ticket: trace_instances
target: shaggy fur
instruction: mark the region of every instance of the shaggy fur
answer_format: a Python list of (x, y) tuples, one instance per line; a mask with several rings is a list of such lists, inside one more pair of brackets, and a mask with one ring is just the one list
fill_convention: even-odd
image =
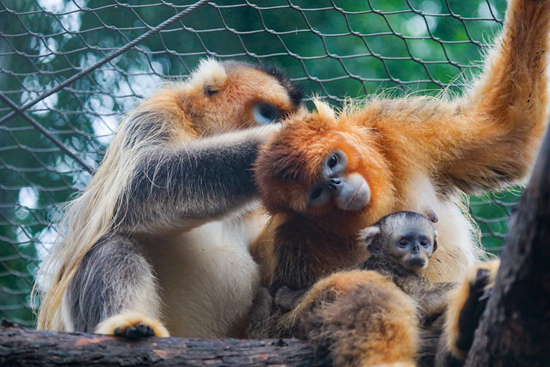
[(358, 272), (350, 272), (355, 276), (352, 282), (345, 285), (345, 289), (341, 288), (341, 278), (336, 274), (317, 284), (312, 292), (329, 293), (342, 293), (341, 297), (335, 297), (335, 301), (327, 303), (318, 299), (301, 318), (300, 328), (298, 335), (308, 340), (322, 351), (327, 351), (336, 366), (415, 366), (417, 345), (419, 339), (415, 303), (392, 283), (375, 272)]
[(404, 261), (410, 252), (403, 249), (396, 252), (401, 257), (396, 257), (396, 253), (391, 249), (397, 245), (394, 241), (404, 235), (411, 236), (413, 231), (426, 236), (432, 242), (425, 249), (429, 253), (420, 252), (422, 259), (427, 263), (435, 250), (436, 236), (431, 221), (419, 214), (408, 212), (397, 212), (384, 217), (373, 226), (366, 229), (368, 246), (371, 255), (367, 261), (360, 265), (360, 269), (375, 271), (394, 283), (415, 301), (419, 309), (420, 319), (424, 327), (427, 327), (444, 313), (447, 307), (449, 291), (457, 287), (458, 283), (433, 283), (426, 280), (423, 275), (427, 268), (409, 268)]
[[(280, 72), (243, 63), (204, 60), (186, 81), (167, 84), (133, 109), (121, 123), (102, 163), (83, 194), (67, 206), (64, 222), (67, 232), (50, 254), (41, 271), (41, 277), (53, 273), (53, 277), (41, 283), (50, 285), (43, 296), (38, 321), (39, 329), (93, 331), (98, 322), (102, 322), (99, 332), (113, 334), (120, 327), (131, 327), (125, 314), (131, 312), (156, 320), (163, 320), (172, 335), (192, 337), (242, 337), (243, 324), (258, 288), (259, 271), (249, 252), (249, 244), (255, 240), (266, 222), (265, 214), (258, 212), (257, 191), (252, 181), (251, 167), (260, 146), (270, 134), (279, 128), (275, 125), (258, 127), (296, 111), (301, 97), (299, 89)], [(114, 322), (103, 322), (110, 317), (115, 317)], [(132, 315), (132, 323), (139, 318)]]

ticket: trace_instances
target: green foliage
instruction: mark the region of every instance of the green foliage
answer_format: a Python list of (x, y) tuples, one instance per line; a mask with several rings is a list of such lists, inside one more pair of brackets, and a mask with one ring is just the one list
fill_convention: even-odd
[[(366, 1), (338, 0), (255, 1), (221, 0), (204, 7), (146, 40), (138, 46), (30, 108), (26, 113), (65, 146), (61, 148), (19, 115), (0, 125), (0, 316), (28, 325), (35, 321), (29, 307), (29, 293), (39, 265), (55, 238), (56, 230), (46, 228), (57, 213), (56, 206), (84, 188), (90, 177), (89, 173), (66, 152), (73, 152), (90, 167), (97, 167), (120, 117), (164, 79), (176, 79), (187, 74), (206, 56), (280, 65), (293, 78), (302, 82), (308, 96), (319, 95), (340, 107), (346, 97), (357, 98), (382, 91), (392, 95), (407, 93), (436, 93), (444, 89), (458, 93), (463, 85), (463, 74), (475, 73), (485, 47), (501, 26), (497, 20), (503, 17), (505, 1), (491, 5), (485, 0), (452, 1), (434, 0), (374, 0)], [(193, 1), (125, 0), (0, 0), (0, 94), (20, 107), (186, 8)], [(495, 205), (486, 199), (472, 198), (471, 208), (483, 231), (483, 244), (490, 249), (500, 246), (505, 232), (509, 206), (516, 201), (516, 194), (501, 194)], [(0, 98), (0, 120), (13, 110)]]

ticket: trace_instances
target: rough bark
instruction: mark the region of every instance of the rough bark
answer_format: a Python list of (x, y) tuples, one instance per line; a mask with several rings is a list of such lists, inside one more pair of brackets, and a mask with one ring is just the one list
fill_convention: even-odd
[[(40, 331), (24, 329), (4, 320), (0, 325), (0, 366), (103, 366), (107, 367), (130, 366), (267, 366), (331, 366), (330, 361), (318, 358), (324, 353), (316, 354), (313, 349), (307, 342), (291, 339), (240, 340), (234, 339), (213, 340), (176, 338), (151, 338), (139, 341), (130, 341), (117, 337), (93, 334)], [(437, 343), (437, 335), (425, 334), (421, 343), (419, 366), (432, 367)]]
[(0, 327), (0, 366), (99, 366), (103, 367), (136, 366), (244, 366), (320, 366), (324, 363), (315, 359), (313, 348), (305, 342), (292, 339), (276, 340), (245, 340), (227, 339), (217, 340), (170, 338), (152, 338), (140, 341), (130, 341), (116, 337), (92, 334), (39, 331), (22, 329), (4, 321)]
[(475, 339), (465, 366), (477, 367), (534, 366), (550, 366), (550, 129), (546, 135), (531, 180), (520, 201), (517, 212), (512, 216), (506, 245), (501, 256), (501, 264), (493, 292), (475, 335)]

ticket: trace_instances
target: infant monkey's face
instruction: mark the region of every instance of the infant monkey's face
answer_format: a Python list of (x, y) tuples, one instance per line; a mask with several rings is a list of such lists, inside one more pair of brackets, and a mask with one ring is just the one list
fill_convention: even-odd
[(434, 231), (421, 230), (417, 227), (410, 227), (406, 226), (397, 233), (393, 233), (390, 238), (389, 246), (388, 250), (391, 257), (397, 263), (410, 270), (418, 273), (427, 267), (431, 256), (434, 250)]

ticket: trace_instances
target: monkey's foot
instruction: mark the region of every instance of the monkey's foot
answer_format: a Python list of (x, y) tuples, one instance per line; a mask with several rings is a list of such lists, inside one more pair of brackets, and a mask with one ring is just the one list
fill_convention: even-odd
[(139, 312), (133, 311), (127, 311), (109, 318), (97, 325), (95, 333), (120, 336), (133, 340), (137, 340), (148, 337), (169, 337), (169, 333), (161, 322)]
[(480, 318), (486, 307), (488, 299), (492, 292), (497, 272), (500, 265), (500, 260), (494, 260), (488, 262), (482, 263), (475, 266), (469, 270), (464, 281), (450, 296), (446, 324), (448, 349), (452, 352), (455, 357), (463, 358), (472, 345), (475, 331), (479, 325)]

